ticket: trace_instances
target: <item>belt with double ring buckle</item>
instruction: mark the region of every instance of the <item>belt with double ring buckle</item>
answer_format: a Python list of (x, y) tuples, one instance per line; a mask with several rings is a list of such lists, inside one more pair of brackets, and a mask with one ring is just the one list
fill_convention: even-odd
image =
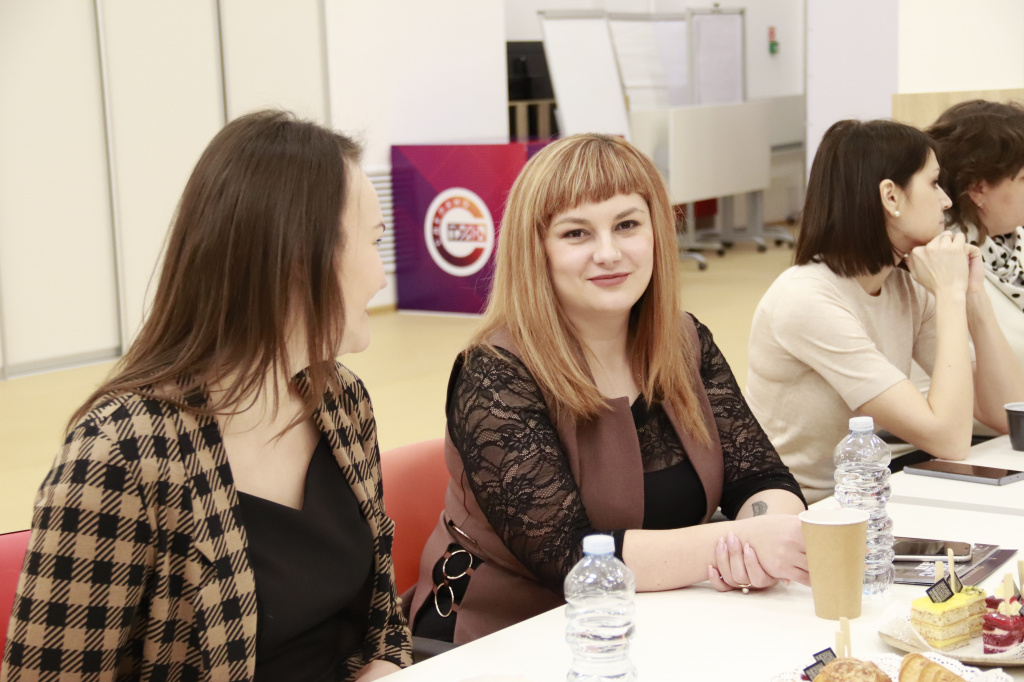
[[(458, 612), (460, 605), (456, 603), (453, 589), (449, 581), (458, 580), (473, 574), (475, 570), (473, 563), (475, 558), (470, 552), (460, 547), (454, 550), (446, 550), (444, 554), (441, 567), (442, 581), (438, 584), (434, 584), (432, 589), (435, 609), (440, 617), (447, 618), (454, 612)], [(468, 558), (469, 562), (465, 570), (455, 575), (449, 575), (448, 570), (448, 563), (450, 559), (463, 554)], [(450, 602), (446, 612), (442, 611), (439, 600), (439, 595), (443, 594), (446, 589)]]

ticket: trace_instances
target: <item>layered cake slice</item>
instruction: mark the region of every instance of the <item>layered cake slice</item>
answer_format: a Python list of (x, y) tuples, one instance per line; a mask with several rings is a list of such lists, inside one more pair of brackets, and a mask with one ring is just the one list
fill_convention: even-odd
[(1024, 616), (1016, 615), (1006, 615), (999, 613), (986, 613), (983, 618), (983, 636), (984, 654), (1003, 654), (1024, 642)]
[(970, 639), (981, 635), (983, 625), (982, 618), (985, 613), (985, 592), (977, 587), (966, 587), (945, 601), (936, 603), (926, 596), (912, 602), (911, 624), (932, 648), (942, 651), (949, 651), (967, 645)]

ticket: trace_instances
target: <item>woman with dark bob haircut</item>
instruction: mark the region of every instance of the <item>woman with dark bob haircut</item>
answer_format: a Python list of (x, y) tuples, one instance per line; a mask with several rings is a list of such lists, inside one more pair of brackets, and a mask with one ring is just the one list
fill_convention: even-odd
[[(806, 560), (797, 514), (805, 508), (798, 487), (748, 409), (732, 373), (708, 329), (681, 309), (678, 256), (672, 212), (663, 180), (650, 158), (625, 141), (602, 135), (577, 135), (549, 145), (529, 161), (512, 187), (502, 221), (493, 286), (481, 329), (454, 364), (448, 390), (446, 456), (450, 475), (445, 512), (421, 555), (420, 578), (411, 603), (415, 634), (462, 643), (562, 604), (564, 578), (581, 556), (582, 537), (597, 531), (613, 535), (618, 555), (634, 570), (639, 591), (674, 589), (708, 580), (718, 590), (769, 588), (783, 578), (807, 583)], [(705, 524), (718, 508), (731, 520)]]
[(979, 246), (986, 276), (985, 287), (993, 303), (997, 319), (1019, 360), (1024, 361), (1024, 257), (1024, 148), (1024, 105), (975, 100), (955, 105), (946, 110), (926, 132), (933, 138), (941, 167), (940, 182), (952, 201), (947, 213), (952, 225), (964, 232), (969, 243)]
[[(939, 167), (929, 138), (918, 129), (891, 121), (838, 121), (826, 132), (813, 161), (793, 267), (779, 276), (760, 301), (752, 323), (747, 390), (751, 408), (812, 502), (830, 495), (834, 487), (832, 450), (848, 430), (848, 418), (859, 415), (871, 416), (877, 426), (935, 457), (959, 460), (968, 456), (974, 414), (980, 421), (1005, 434), (1007, 426), (1003, 403), (1024, 399), (1024, 374), (996, 321), (987, 293), (979, 249), (966, 243), (963, 234), (945, 231), (944, 211), (951, 203), (939, 184)], [(931, 391), (925, 396), (907, 379), (914, 359), (931, 375)], [(977, 362), (972, 361), (972, 340)]]
[(70, 419), (65, 442), (35, 500), (31, 539), (15, 599), (4, 658), (3, 681), (50, 679), (245, 680), (373, 680), (411, 663), (409, 632), (396, 596), (390, 552), (394, 525), (384, 513), (375, 422), (366, 388), (335, 356), (364, 350), (369, 342), (368, 302), (386, 283), (376, 245), (384, 228), (374, 188), (359, 167), (360, 148), (349, 138), (282, 112), (264, 111), (237, 118), (218, 133), (201, 156), (184, 190), (169, 236), (154, 303), (136, 339), (112, 373)]

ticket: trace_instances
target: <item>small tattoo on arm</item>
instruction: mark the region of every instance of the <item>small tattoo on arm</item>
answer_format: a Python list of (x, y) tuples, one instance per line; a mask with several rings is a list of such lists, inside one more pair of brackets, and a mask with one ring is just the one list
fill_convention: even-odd
[(752, 503), (753, 516), (757, 516), (766, 514), (768, 506), (766, 502), (760, 501), (756, 501)]

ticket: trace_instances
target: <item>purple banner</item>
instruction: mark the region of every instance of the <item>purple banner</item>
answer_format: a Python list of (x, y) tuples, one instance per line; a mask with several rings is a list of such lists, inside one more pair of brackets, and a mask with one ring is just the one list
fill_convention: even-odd
[(485, 307), (494, 265), (493, 253), (506, 199), (511, 186), (527, 159), (527, 146), (515, 143), (506, 145), (425, 145), (393, 146), (391, 150), (398, 309), (478, 313)]

